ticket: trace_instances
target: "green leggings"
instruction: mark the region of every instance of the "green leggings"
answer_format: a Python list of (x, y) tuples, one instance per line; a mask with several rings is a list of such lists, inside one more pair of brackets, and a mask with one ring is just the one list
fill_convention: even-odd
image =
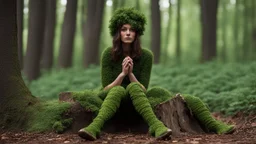
[(143, 118), (149, 126), (150, 132), (157, 138), (165, 136), (166, 134), (170, 134), (170, 130), (159, 120), (157, 119), (147, 98), (146, 95), (140, 85), (140, 84), (136, 83), (132, 83), (128, 85), (126, 89), (120, 86), (116, 86), (112, 88), (106, 93), (107, 95), (102, 104), (98, 114), (91, 124), (85, 128), (83, 130), (91, 136), (94, 137), (91, 139), (96, 139), (100, 132), (105, 122), (111, 118), (116, 112), (117, 110), (120, 106), (121, 100), (128, 97), (129, 96), (132, 102), (135, 109)]
[[(140, 84), (134, 82), (129, 84), (126, 89), (120, 86), (116, 86), (107, 91), (105, 91), (106, 97), (103, 102), (100, 109), (98, 114), (91, 124), (83, 129), (85, 131), (91, 135), (95, 139), (99, 134), (105, 122), (111, 118), (116, 112), (120, 106), (121, 100), (128, 97), (130, 98), (136, 111), (142, 116), (145, 121), (149, 126), (149, 130), (152, 135), (156, 137), (160, 137), (166, 134), (168, 129), (161, 121), (157, 119), (152, 109), (155, 105), (167, 100), (171, 98), (172, 94), (168, 91), (162, 88), (153, 88), (144, 93), (142, 88), (141, 88)], [(204, 103), (198, 98), (193, 96), (185, 95), (184, 98), (188, 106), (192, 111), (194, 115), (199, 121), (202, 124), (210, 131), (215, 132), (219, 134), (228, 133), (234, 129), (234, 126), (230, 126), (216, 120), (212, 117), (210, 112)]]

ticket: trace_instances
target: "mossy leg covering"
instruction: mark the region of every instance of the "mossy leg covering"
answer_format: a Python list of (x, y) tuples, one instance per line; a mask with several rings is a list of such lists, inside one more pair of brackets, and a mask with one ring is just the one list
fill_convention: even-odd
[(83, 129), (92, 136), (96, 138), (99, 134), (101, 129), (106, 121), (110, 119), (116, 112), (120, 105), (122, 98), (124, 98), (126, 96), (126, 92), (124, 88), (120, 86), (116, 86), (112, 88), (111, 88), (102, 104), (98, 114), (91, 124), (85, 128)]
[(149, 126), (150, 128), (150, 132), (151, 134), (155, 134), (155, 137), (159, 137), (165, 134), (168, 130), (168, 128), (159, 120), (158, 120), (153, 111), (148, 99), (147, 98), (140, 85), (140, 84), (133, 82), (127, 86), (127, 90), (129, 93), (133, 104), (136, 110), (144, 119)]
[(216, 120), (215, 119), (211, 114), (209, 110), (206, 105), (202, 102), (200, 98), (193, 96), (188, 95), (184, 96), (186, 102), (188, 106), (192, 111), (194, 115), (199, 121), (202, 124), (206, 127), (209, 131), (214, 132), (218, 134), (225, 134), (233, 132), (235, 128), (233, 125), (228, 125), (220, 121)]
[(174, 96), (174, 94), (166, 89), (159, 87), (154, 87), (150, 89), (146, 92), (146, 95), (150, 103), (153, 108), (157, 105), (170, 99)]

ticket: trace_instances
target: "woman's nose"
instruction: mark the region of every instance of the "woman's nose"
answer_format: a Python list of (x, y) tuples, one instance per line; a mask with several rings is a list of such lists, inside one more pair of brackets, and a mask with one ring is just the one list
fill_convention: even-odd
[(126, 32), (126, 35), (130, 35), (130, 31), (128, 29)]

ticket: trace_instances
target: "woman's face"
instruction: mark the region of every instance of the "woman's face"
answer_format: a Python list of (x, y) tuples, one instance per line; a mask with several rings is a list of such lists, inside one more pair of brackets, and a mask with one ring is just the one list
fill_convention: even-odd
[(135, 36), (136, 34), (134, 29), (130, 27), (132, 26), (129, 24), (124, 24), (121, 28), (121, 33), (120, 31), (121, 36), (121, 40), (123, 43), (127, 43), (128, 44), (133, 42), (135, 38)]

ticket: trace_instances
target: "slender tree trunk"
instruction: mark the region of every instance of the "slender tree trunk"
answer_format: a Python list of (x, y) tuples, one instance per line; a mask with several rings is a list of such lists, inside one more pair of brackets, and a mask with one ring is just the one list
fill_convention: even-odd
[(92, 64), (99, 64), (99, 46), (101, 30), (102, 27), (103, 13), (105, 5), (105, 0), (88, 0), (88, 10), (87, 29), (87, 33), (85, 37), (85, 42), (84, 47), (85, 45), (84, 52), (84, 67), (87, 67)]
[[(95, 16), (95, 13), (97, 0), (88, 0), (87, 3), (87, 12), (86, 10), (87, 18), (85, 23), (84, 36), (84, 48), (83, 63), (85, 63), (85, 60), (88, 58), (84, 58), (87, 56), (86, 52), (87, 54), (87, 50), (86, 50), (89, 45), (89, 37), (92, 35), (90, 35), (92, 30), (93, 24), (93, 20)], [(89, 52), (89, 49), (88, 50)]]
[(252, 44), (253, 42), (252, 46), (253, 52), (251, 53), (255, 56), (253, 56), (253, 60), (256, 60), (256, 56), (255, 58), (256, 52), (256, 20), (255, 16), (256, 12), (255, 7), (256, 9), (256, 4), (255, 0), (251, 0), (252, 2), (252, 8), (253, 6), (252, 11)]
[(58, 59), (58, 67), (61, 68), (67, 68), (71, 66), (72, 65), (73, 51), (73, 47), (74, 39), (76, 24), (77, 3), (77, 0), (67, 0), (66, 11), (65, 10), (64, 21), (62, 27), (61, 41), (60, 45), (60, 49)]
[(201, 60), (202, 62), (209, 61), (215, 58), (216, 56), (217, 51), (216, 44), (217, 34), (216, 36), (217, 20), (217, 14), (218, 0), (210, 0), (212, 1), (206, 0), (201, 0), (200, 2), (201, 6), (202, 30), (202, 55)]
[(222, 11), (223, 15), (222, 22), (222, 42), (221, 57), (221, 58), (224, 63), (227, 59), (226, 56), (227, 58), (226, 49), (226, 45), (227, 29), (227, 23), (226, 19), (228, 18), (227, 16), (226, 1), (222, 1)]
[(160, 29), (161, 24), (160, 11), (159, 0), (151, 0), (151, 18), (152, 22), (151, 29), (152, 32), (151, 37), (151, 49), (154, 55), (154, 62), (155, 64), (159, 63), (160, 56), (161, 42), (161, 27)]
[(178, 0), (177, 3), (177, 28), (176, 35), (177, 35), (176, 39), (177, 37), (176, 42), (176, 57), (177, 63), (180, 63), (181, 61), (181, 18), (180, 14), (181, 4), (182, 0)]
[(235, 49), (234, 54), (236, 60), (239, 61), (240, 61), (241, 57), (240, 55), (241, 53), (241, 49), (239, 39), (239, 35), (238, 33), (240, 29), (239, 24), (239, 15), (240, 11), (239, 6), (240, 0), (236, 0), (235, 8), (234, 23), (234, 45)]
[(117, 8), (118, 6), (118, 0), (112, 0), (112, 16), (114, 12)]
[(20, 67), (18, 59), (17, 36), (17, 9), (16, 5), (17, 1), (15, 0), (0, 0), (0, 40), (1, 38), (0, 45), (1, 45), (0, 52), (0, 89), (1, 93), (0, 98), (0, 128), (14, 128), (18, 129), (25, 126), (27, 117), (29, 117), (26, 112), (27, 108), (35, 102), (35, 98), (33, 98), (29, 90), (26, 86), (21, 76)]
[(243, 18), (244, 18), (243, 21), (243, 45), (242, 60), (246, 61), (250, 60), (248, 58), (250, 54), (250, 46), (249, 41), (250, 43), (249, 38), (250, 38), (249, 35), (249, 23), (248, 19), (249, 21), (248, 17), (249, 11), (248, 5), (248, 1), (244, 0), (243, 2), (244, 8), (243, 15), (244, 13)]
[(24, 72), (29, 81), (33, 80), (38, 78), (40, 74), (40, 60), (42, 49), (44, 33), (45, 15), (45, 10), (46, 2), (45, 0), (35, 1), (37, 0), (33, 0), (29, 1), (29, 25), (28, 42), (26, 55), (25, 59)]
[(86, 26), (87, 12), (87, 0), (83, 0), (82, 3), (82, 8), (81, 21), (82, 33), (84, 37), (85, 34)]
[(118, 0), (119, 2), (118, 3), (119, 7), (124, 7), (125, 5), (126, 0)]
[(42, 68), (46, 69), (50, 69), (52, 67), (53, 63), (53, 53), (55, 32), (56, 16), (56, 0), (48, 0), (46, 1), (47, 5), (46, 18), (45, 27), (43, 51), (42, 62)]
[(140, 11), (140, 0), (136, 0), (136, 9)]
[(169, 4), (168, 13), (169, 14), (167, 27), (165, 39), (165, 45), (163, 49), (164, 53), (163, 51), (163, 63), (166, 64), (168, 57), (168, 49), (170, 48), (168, 48), (170, 36), (171, 30), (171, 21), (172, 9), (171, 0), (169, 0)]
[(255, 60), (255, 58), (256, 52), (255, 54), (256, 48), (256, 39), (254, 37), (254, 33), (256, 30), (255, 17), (256, 9), (255, 11), (256, 5), (254, 4), (256, 4), (255, 0), (251, 0), (250, 3), (250, 17), (251, 21), (250, 25), (251, 23), (250, 30), (251, 28), (250, 33), (250, 39), (251, 43), (250, 41), (251, 46), (249, 47), (251, 47), (250, 56), (250, 60)]
[(24, 0), (17, 0), (17, 21), (18, 25), (17, 23), (18, 29), (18, 49), (19, 63), (22, 70), (23, 67), (23, 12), (24, 4)]

